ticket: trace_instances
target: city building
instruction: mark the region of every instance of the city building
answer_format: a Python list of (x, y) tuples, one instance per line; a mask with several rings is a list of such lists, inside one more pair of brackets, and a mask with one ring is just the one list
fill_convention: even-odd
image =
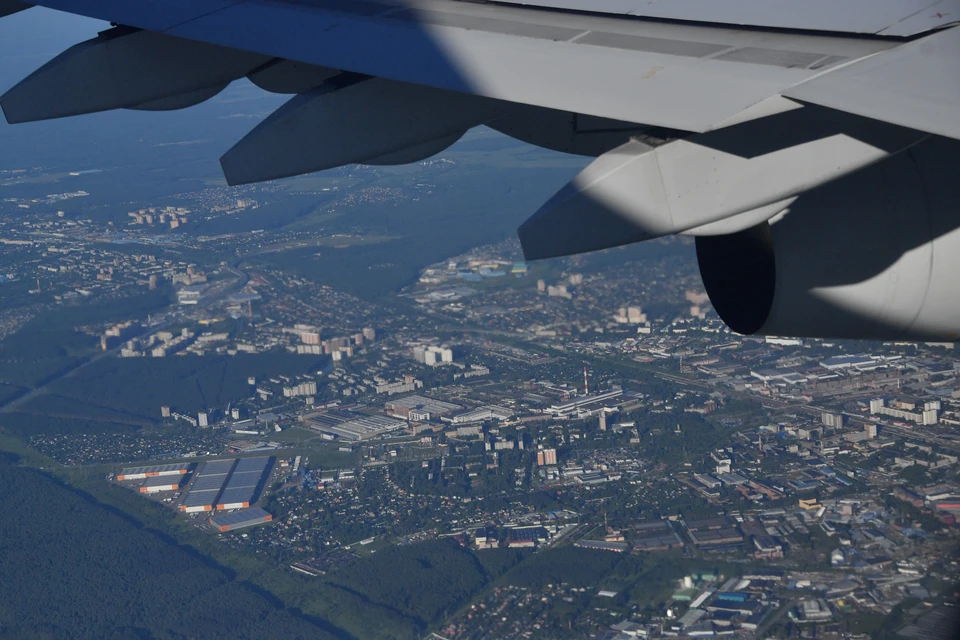
[(484, 549), (499, 548), (499, 539), (497, 529), (491, 526), (477, 528), (474, 533), (474, 539), (477, 549)]
[(878, 398), (870, 400), (870, 414), (877, 414), (914, 422), (921, 425), (934, 425), (939, 423), (940, 403), (936, 402), (925, 404), (923, 410), (917, 412), (915, 404), (901, 401), (888, 405), (886, 398)]
[(179, 288), (176, 292), (178, 303), (182, 305), (197, 305), (201, 297), (208, 287), (205, 285), (193, 285)]
[(731, 473), (732, 465), (732, 460), (728, 455), (722, 452), (711, 452), (711, 457), (715, 463), (715, 472), (718, 476)]
[(424, 386), (421, 380), (409, 380), (411, 381), (384, 382), (376, 384), (374, 388), (377, 394), (397, 395), (396, 394), (411, 392)]
[(312, 396), (317, 394), (317, 386), (315, 381), (307, 381), (305, 382), (301, 382), (296, 385), (284, 387), (282, 389), (284, 397)]
[(413, 348), (413, 353), (414, 359), (418, 362), (431, 366), (453, 362), (453, 351), (448, 348), (443, 348), (435, 346), (419, 346)]
[(825, 427), (836, 428), (841, 428), (845, 425), (846, 419), (842, 414), (827, 412), (821, 412), (821, 422)]

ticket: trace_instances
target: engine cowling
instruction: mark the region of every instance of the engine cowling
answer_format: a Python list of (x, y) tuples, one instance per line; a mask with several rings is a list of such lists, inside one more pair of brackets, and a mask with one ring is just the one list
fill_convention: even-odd
[(960, 335), (960, 142), (934, 136), (909, 149), (872, 166), (801, 195), (784, 215), (736, 234), (698, 237), (696, 243), (700, 272), (711, 301), (721, 318), (737, 333), (781, 336), (955, 341)]

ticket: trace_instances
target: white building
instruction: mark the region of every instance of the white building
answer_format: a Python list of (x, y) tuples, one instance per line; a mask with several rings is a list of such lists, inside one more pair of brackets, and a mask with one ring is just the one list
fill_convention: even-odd
[(922, 425), (935, 425), (939, 423), (939, 402), (929, 402), (925, 404), (923, 411), (917, 411), (913, 405), (908, 403), (898, 403), (904, 408), (893, 407), (887, 406), (886, 400), (882, 398), (870, 400), (870, 410), (871, 414), (875, 414), (884, 415), (903, 420), (909, 420)]
[(419, 346), (414, 348), (413, 353), (414, 359), (418, 362), (431, 366), (436, 366), (440, 364), (453, 362), (453, 354), (452, 349), (433, 346)]
[(821, 412), (821, 423), (825, 426), (833, 428), (840, 428), (844, 426), (845, 419), (842, 414), (827, 412)]
[(288, 387), (283, 387), (283, 393), (284, 397), (311, 396), (315, 395), (317, 392), (317, 386), (315, 382), (311, 381), (307, 381)]
[(493, 405), (485, 405), (473, 410), (450, 417), (441, 419), (447, 421), (455, 425), (477, 423), (495, 419), (502, 421), (512, 418), (516, 413), (512, 410), (504, 407)]

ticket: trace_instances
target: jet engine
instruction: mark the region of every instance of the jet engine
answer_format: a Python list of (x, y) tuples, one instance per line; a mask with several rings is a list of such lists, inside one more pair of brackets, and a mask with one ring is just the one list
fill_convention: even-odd
[(716, 311), (733, 330), (745, 334), (845, 338), (903, 339), (954, 342), (960, 334), (960, 141), (934, 137), (859, 171), (801, 194), (783, 213), (752, 227), (735, 233), (695, 238), (701, 276)]

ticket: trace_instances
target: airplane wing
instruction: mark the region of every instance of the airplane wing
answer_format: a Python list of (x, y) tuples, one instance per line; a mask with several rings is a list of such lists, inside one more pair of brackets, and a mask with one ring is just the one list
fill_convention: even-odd
[[(647, 7), (648, 14), (671, 22), (637, 19), (616, 13), (589, 14), (514, 5), (436, 0), (289, 0), (285, 1), (195, 0), (188, 3), (165, 0), (42, 0), (39, 4), (154, 32), (287, 60), (518, 103), (631, 122), (697, 132), (706, 131), (760, 101), (830, 70), (902, 44), (895, 38), (857, 38), (799, 32), (833, 20), (847, 20), (855, 33), (897, 23), (921, 5), (953, 5), (945, 15), (931, 7), (924, 23), (906, 31), (909, 36), (960, 18), (960, 4), (957, 0), (885, 1), (889, 10), (880, 17), (869, 0), (839, 3), (816, 0), (822, 10), (806, 12), (813, 3), (734, 0), (723, 2), (598, 2), (543, 0), (547, 6), (596, 9), (619, 4)], [(788, 14), (800, 24), (796, 31), (734, 29), (719, 23), (718, 6), (743, 14), (770, 5), (796, 8)], [(820, 23), (799, 17), (820, 14)]]
[[(519, 229), (526, 256), (539, 258), (594, 250), (678, 232), (704, 237), (730, 236), (765, 223), (793, 206), (802, 195), (939, 138), (960, 140), (960, 0), (498, 0), (139, 0), (40, 0), (34, 4), (110, 21), (116, 26), (54, 58), (0, 98), (0, 106), (11, 123), (123, 108), (154, 110), (181, 108), (207, 99), (242, 76), (265, 89), (295, 95), (223, 156), (221, 163), (230, 185), (277, 178), (353, 163), (392, 164), (415, 161), (441, 151), (474, 125), (485, 124), (530, 143), (598, 158)], [(0, 0), (0, 16), (25, 8), (18, 0)]]

